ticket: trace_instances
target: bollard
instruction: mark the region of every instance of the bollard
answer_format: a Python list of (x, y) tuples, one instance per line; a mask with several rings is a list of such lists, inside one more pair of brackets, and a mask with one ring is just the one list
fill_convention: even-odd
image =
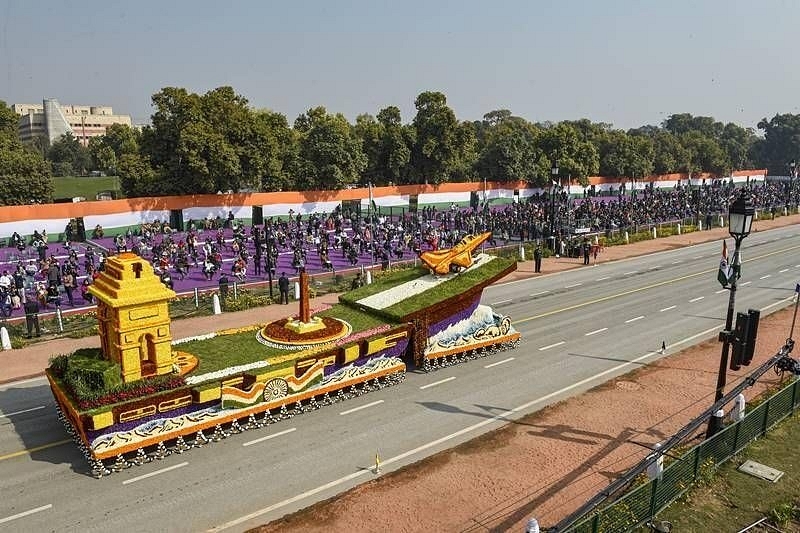
[(599, 244), (599, 239), (598, 235), (595, 235), (594, 238), (594, 244), (597, 245)]
[(525, 531), (525, 533), (540, 533), (540, 528), (538, 522), (536, 518), (530, 518), (527, 523)]
[(723, 409), (718, 409), (711, 418), (707, 434), (707, 438), (709, 438), (721, 430), (724, 426), (724, 419), (725, 413)]
[(238, 300), (238, 292), (237, 288), (238, 284), (237, 282), (234, 282), (233, 287), (233, 294), (234, 300)]
[(624, 239), (626, 244), (629, 244), (629, 235), (627, 231), (625, 231), (624, 234)]
[(759, 216), (759, 210), (756, 209), (754, 212), (754, 220), (758, 220)]
[(784, 207), (783, 211), (783, 215), (786, 216), (788, 215), (788, 211), (786, 207)]
[(295, 297), (294, 295), (295, 300), (300, 300), (300, 286), (299, 282), (295, 282), (294, 287), (294, 291)]
[(720, 215), (719, 218), (719, 226), (721, 227), (725, 227), (724, 215)]
[(520, 261), (525, 261), (525, 250), (523, 245), (520, 245), (519, 247), (519, 251)]
[(657, 231), (656, 227), (653, 227), (652, 230), (652, 238), (655, 239), (657, 238)]
[[(660, 479), (663, 473), (663, 468), (664, 459), (663, 455), (659, 455), (657, 459), (647, 467), (647, 476), (651, 481), (655, 479)], [(653, 449), (655, 453), (662, 447), (662, 443), (656, 443)]]
[(196, 286), (194, 289), (194, 295), (195, 305), (196, 309), (199, 308), (199, 290)]
[(703, 229), (703, 225), (701, 220), (698, 220), (698, 231), (702, 231)]
[(677, 234), (680, 235), (682, 234), (682, 228), (680, 223), (678, 223), (677, 226)]
[(56, 309), (56, 315), (59, 332), (59, 333), (63, 333), (64, 329), (63, 326), (62, 313), (60, 307)]
[(371, 270), (366, 270), (366, 282), (364, 282), (368, 285), (372, 283), (372, 274)]
[(734, 404), (731, 410), (730, 414), (730, 418), (732, 422), (736, 422), (744, 420), (746, 412), (746, 400), (744, 395), (740, 393), (734, 400)]
[(218, 294), (214, 294), (213, 297), (213, 313), (214, 315), (218, 315), (222, 313), (221, 307), (220, 304), (220, 300)]
[(6, 327), (0, 327), (0, 345), (2, 346), (2, 350), (5, 351), (11, 350), (12, 348), (10, 337)]

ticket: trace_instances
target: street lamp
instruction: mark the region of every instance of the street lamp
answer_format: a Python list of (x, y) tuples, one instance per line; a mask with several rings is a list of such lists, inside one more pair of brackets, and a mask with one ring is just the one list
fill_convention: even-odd
[(554, 253), (556, 250), (555, 223), (555, 190), (556, 182), (559, 172), (558, 162), (557, 157), (552, 160), (551, 175), (551, 201), (550, 224), (550, 233), (552, 240), (552, 249)]
[(790, 172), (789, 174), (790, 180), (790, 184), (788, 198), (788, 203), (791, 204), (793, 200), (794, 190), (794, 183), (797, 176), (797, 164), (795, 159), (792, 159), (788, 164)]
[[(742, 240), (750, 234), (754, 213), (754, 209), (746, 195), (746, 190), (742, 189), (739, 196), (729, 207), (729, 234), (734, 238), (735, 246), (729, 281), (729, 298), (725, 329), (719, 334), (719, 340), (723, 343), (714, 403), (722, 399), (726, 382), (728, 361), (731, 341), (733, 336), (733, 321), (735, 297), (741, 264), (740, 255), (740, 248)], [(715, 424), (719, 422), (713, 415), (709, 422), (708, 436), (712, 436), (716, 429)]]

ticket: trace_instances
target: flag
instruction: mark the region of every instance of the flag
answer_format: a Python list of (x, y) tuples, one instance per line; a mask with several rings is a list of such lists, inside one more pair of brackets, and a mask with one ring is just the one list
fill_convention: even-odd
[(728, 260), (727, 242), (723, 239), (723, 243), (722, 256), (720, 262), (718, 274), (717, 278), (722, 287), (726, 287), (729, 283), (730, 267)]

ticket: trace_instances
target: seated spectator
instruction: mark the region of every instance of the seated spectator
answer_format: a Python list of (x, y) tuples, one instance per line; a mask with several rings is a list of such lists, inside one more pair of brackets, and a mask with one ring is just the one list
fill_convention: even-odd
[(94, 229), (92, 233), (92, 239), (102, 239), (104, 236), (104, 231), (101, 225), (97, 224)]
[(91, 284), (89, 276), (82, 282), (80, 290), (82, 297), (85, 302), (90, 304), (93, 303), (93, 298), (92, 294), (88, 292), (88, 289)]
[(60, 308), (61, 303), (61, 299), (59, 291), (58, 286), (54, 284), (50, 284), (47, 289), (46, 301), (47, 305), (54, 305), (56, 308)]

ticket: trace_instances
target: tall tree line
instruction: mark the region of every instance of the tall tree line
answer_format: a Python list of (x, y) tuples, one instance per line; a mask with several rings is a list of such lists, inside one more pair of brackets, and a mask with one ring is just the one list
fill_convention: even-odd
[[(527, 182), (534, 186), (548, 186), (554, 162), (558, 162), (559, 178), (585, 184), (589, 175), (636, 178), (675, 172), (707, 172), (720, 176), (742, 168), (767, 168), (772, 175), (786, 175), (788, 162), (800, 158), (800, 115), (782, 114), (760, 121), (756, 130), (687, 113), (670, 115), (661, 125), (647, 125), (626, 131), (585, 119), (533, 123), (505, 109), (489, 111), (479, 122), (459, 120), (442, 92), (425, 91), (414, 100), (416, 115), (404, 125), (398, 106), (387, 106), (374, 114), (360, 114), (352, 125), (343, 115), (314, 106), (290, 123), (284, 115), (268, 110), (252, 108), (244, 97), (225, 85), (200, 95), (178, 87), (167, 87), (152, 96), (154, 110), (150, 126), (138, 130), (117, 124), (84, 147), (69, 134), (48, 146), (35, 142), (24, 150), (31, 157), (44, 155), (47, 174), (62, 175), (85, 174), (92, 169), (119, 176), (126, 196), (201, 194), (232, 191), (335, 190), (369, 182), (376, 185), (460, 182), (486, 179), (499, 182)], [(15, 119), (3, 103), (0, 112), (12, 132)]]

